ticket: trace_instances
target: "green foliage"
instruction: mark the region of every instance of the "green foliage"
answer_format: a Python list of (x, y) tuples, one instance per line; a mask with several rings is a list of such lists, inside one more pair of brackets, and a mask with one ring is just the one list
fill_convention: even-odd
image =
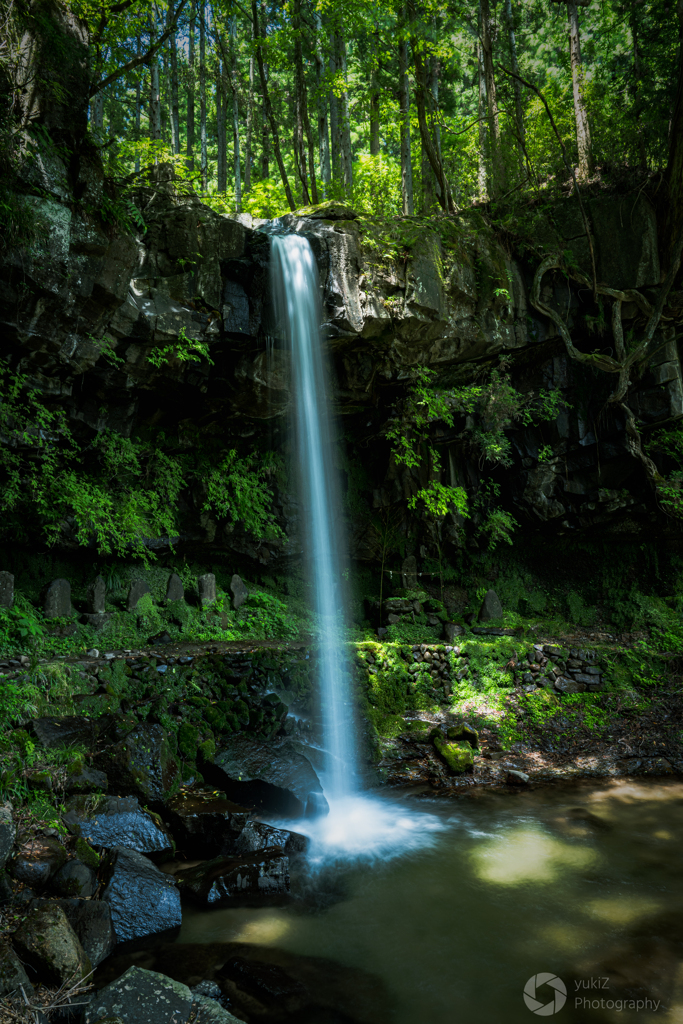
[(215, 365), (209, 354), (209, 344), (199, 339), (187, 338), (185, 326), (179, 330), (178, 342), (160, 348), (154, 349), (148, 354), (148, 361), (157, 368), (175, 361), (180, 362), (193, 362), (200, 363), (203, 359), (210, 365)]

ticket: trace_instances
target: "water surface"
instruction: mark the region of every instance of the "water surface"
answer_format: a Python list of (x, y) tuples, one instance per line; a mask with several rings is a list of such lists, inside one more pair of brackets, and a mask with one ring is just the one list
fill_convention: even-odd
[[(187, 911), (179, 942), (245, 941), (332, 959), (376, 974), (396, 999), (396, 1024), (453, 1024), (454, 1020), (514, 1024), (549, 1016), (559, 1021), (633, 1021), (664, 1024), (683, 1021), (683, 784), (673, 781), (612, 780), (565, 788), (550, 788), (513, 795), (484, 794), (477, 799), (452, 801), (372, 798), (364, 808), (346, 808), (350, 832), (344, 833), (343, 815), (313, 828), (311, 860), (314, 882), (324, 894), (334, 878), (334, 900), (321, 908), (220, 909), (210, 912)], [(557, 1013), (537, 1015), (525, 1006), (523, 990), (530, 977), (544, 972), (561, 977), (568, 992), (567, 1002)], [(546, 985), (536, 992), (540, 1006), (551, 1002), (555, 991)], [(638, 1000), (646, 1005), (629, 1011), (628, 1000)], [(594, 1008), (577, 999), (603, 1004)]]

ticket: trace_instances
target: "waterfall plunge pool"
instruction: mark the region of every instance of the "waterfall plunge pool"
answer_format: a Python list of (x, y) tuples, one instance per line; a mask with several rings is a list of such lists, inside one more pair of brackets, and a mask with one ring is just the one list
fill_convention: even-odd
[[(683, 783), (664, 780), (620, 779), (533, 790), (513, 796), (483, 792), (477, 799), (445, 800), (379, 797), (347, 809), (350, 828), (344, 830), (342, 813), (310, 828), (312, 884), (324, 892), (334, 878), (335, 897), (312, 912), (310, 901), (278, 908), (187, 909), (178, 943), (244, 942), (330, 960), (368, 972), (383, 982), (390, 1001), (387, 1018), (397, 1024), (451, 1024), (455, 1021), (506, 1024), (530, 1022), (538, 1016), (524, 1001), (523, 988), (535, 974), (558, 975), (567, 989), (566, 1003), (551, 1016), (559, 1021), (636, 1021), (646, 1024), (672, 1024), (683, 1018)], [(547, 984), (537, 989), (537, 1006), (549, 1006), (558, 991)]]

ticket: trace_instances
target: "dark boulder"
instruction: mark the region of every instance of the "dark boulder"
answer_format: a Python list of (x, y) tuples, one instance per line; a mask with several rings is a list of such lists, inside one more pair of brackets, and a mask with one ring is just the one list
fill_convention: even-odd
[(105, 773), (91, 768), (84, 767), (68, 775), (65, 785), (65, 793), (88, 793), (100, 790), (105, 791), (108, 787), (108, 780)]
[(96, 730), (92, 720), (81, 716), (66, 716), (62, 717), (46, 716), (32, 720), (31, 727), (34, 734), (43, 747), (48, 748), (67, 747), (77, 745), (83, 745), (90, 748), (94, 746), (96, 738)]
[(26, 918), (14, 933), (13, 944), (22, 961), (28, 964), (37, 974), (40, 981), (49, 985), (58, 985), (84, 978), (91, 973), (92, 966), (75, 932), (62, 909), (53, 901), (39, 901), (38, 905), (32, 905)]
[(33, 992), (33, 987), (20, 959), (10, 946), (6, 945), (0, 948), (0, 1000), (17, 996), (21, 999), (21, 987), (27, 996), (31, 996)]
[(305, 809), (305, 818), (312, 818), (329, 815), (329, 804), (326, 798), (322, 792), (313, 792), (308, 794)]
[(17, 853), (9, 865), (9, 872), (18, 881), (35, 890), (40, 890), (47, 884), (50, 879), (65, 863), (67, 859), (67, 851), (55, 837), (29, 837), (25, 838), (20, 836), (17, 844), (18, 848)]
[(50, 880), (50, 887), (58, 896), (89, 898), (95, 895), (98, 883), (95, 871), (76, 858), (69, 860)]
[(117, 979), (96, 994), (85, 1013), (85, 1024), (103, 1024), (116, 1016), (125, 1024), (186, 1024), (191, 1020), (196, 1024), (242, 1024), (239, 1020), (213, 1000), (198, 994), (193, 994), (187, 986), (164, 975), (133, 966)]
[(110, 904), (112, 924), (117, 943), (163, 932), (178, 927), (181, 923), (180, 895), (172, 879), (161, 871), (142, 854), (119, 846), (109, 850), (101, 870), (101, 876), (105, 887), (101, 897)]
[(175, 737), (164, 730), (160, 724), (138, 724), (123, 740), (97, 757), (97, 766), (107, 774), (111, 787), (122, 793), (136, 796), (145, 802), (162, 802), (177, 780), (179, 769), (175, 746)]
[(64, 820), (72, 833), (80, 835), (93, 845), (105, 847), (121, 846), (143, 853), (158, 852), (172, 848), (173, 839), (158, 817), (140, 807), (136, 797), (101, 797), (93, 808), (93, 799), (81, 796), (70, 799)]
[(310, 792), (322, 792), (322, 787), (310, 762), (296, 747), (294, 743), (286, 740), (270, 744), (255, 742), (241, 736), (230, 737), (225, 747), (215, 756), (213, 765), (207, 767), (205, 774), (233, 799), (246, 806), (254, 806), (278, 813), (299, 817), (303, 816)]
[(166, 812), (177, 846), (190, 856), (211, 857), (230, 852), (248, 821), (250, 811), (221, 797), (217, 797), (210, 793), (181, 793), (168, 802)]
[(93, 899), (62, 898), (53, 900), (41, 899), (33, 900), (29, 906), (34, 907), (47, 905), (60, 907), (66, 916), (93, 967), (102, 962), (113, 950), (115, 943), (110, 907), (107, 902)]
[(289, 892), (289, 860), (277, 849), (253, 856), (218, 858), (180, 872), (176, 876), (177, 885), (184, 894), (202, 904), (213, 905), (220, 903), (261, 902)]
[(278, 829), (262, 822), (251, 821), (246, 824), (235, 844), (235, 852), (240, 855), (251, 855), (267, 851), (278, 850), (289, 856), (307, 851), (309, 840), (301, 834), (282, 829)]

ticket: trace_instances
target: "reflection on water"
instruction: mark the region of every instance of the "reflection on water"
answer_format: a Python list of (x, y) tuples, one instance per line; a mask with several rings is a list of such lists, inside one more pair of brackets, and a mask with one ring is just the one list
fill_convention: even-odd
[[(642, 1024), (683, 1024), (683, 785), (675, 782), (611, 782), (521, 793), (515, 796), (485, 794), (476, 801), (400, 803), (375, 799), (359, 812), (357, 838), (344, 833), (341, 813), (314, 834), (313, 855), (319, 870), (328, 852), (343, 883), (344, 898), (315, 913), (296, 907), (187, 912), (179, 942), (245, 941), (332, 959), (376, 974), (396, 997), (396, 1024), (452, 1024), (457, 1021), (510, 1024), (538, 1019), (525, 1005), (522, 991), (529, 977), (547, 971), (565, 980), (568, 1002), (552, 1019), (573, 1022), (633, 1021)], [(371, 839), (371, 815), (375, 816), (374, 860), (357, 856)], [(538, 999), (549, 1003), (554, 993), (546, 987), (538, 989)], [(640, 1001), (639, 1010), (628, 1010), (629, 1000)], [(402, 841), (409, 851), (394, 857)]]

